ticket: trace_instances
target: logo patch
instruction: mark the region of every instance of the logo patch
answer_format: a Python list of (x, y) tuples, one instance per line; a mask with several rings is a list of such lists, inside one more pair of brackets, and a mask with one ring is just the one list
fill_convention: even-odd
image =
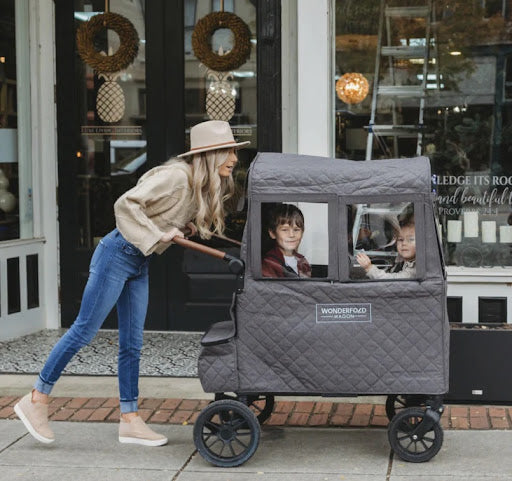
[(325, 323), (334, 322), (338, 323), (347, 322), (372, 322), (371, 311), (371, 303), (347, 303), (345, 304), (316, 304), (316, 323)]

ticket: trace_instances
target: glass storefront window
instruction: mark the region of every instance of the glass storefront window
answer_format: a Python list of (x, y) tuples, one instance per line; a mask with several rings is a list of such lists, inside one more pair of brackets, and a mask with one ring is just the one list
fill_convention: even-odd
[(33, 236), (31, 153), (30, 83), (28, 5), (28, 1), (4, 0), (0, 13), (0, 184), (0, 241), (22, 238), (29, 238)]
[[(76, 60), (78, 97), (80, 104), (80, 141), (76, 152), (77, 172), (79, 183), (79, 208), (78, 212), (79, 224), (78, 248), (92, 249), (106, 233), (115, 227), (113, 205), (116, 199), (135, 184), (144, 170), (146, 160), (146, 94), (145, 71), (145, 25), (144, 2), (134, 2), (130, 0), (109, 0), (109, 10), (125, 17), (134, 25), (139, 37), (138, 53), (132, 64), (118, 74), (112, 76), (96, 75), (92, 68), (84, 62), (77, 53)], [(75, 0), (75, 16), (76, 28), (95, 15), (103, 13), (106, 3), (102, 0)], [(100, 31), (95, 40), (96, 48), (110, 55), (118, 50), (120, 42), (117, 34), (109, 29)]]
[[(431, 159), (433, 189), (438, 196), (439, 227), (448, 265), (478, 268), (512, 266), (512, 167), (508, 159), (511, 150), (512, 114), (512, 48), (508, 34), (512, 21), (512, 7), (508, 1), (438, 0), (336, 0), (336, 79), (338, 89), (336, 99), (336, 156), (356, 160), (425, 155)], [(364, 84), (352, 81), (356, 72), (368, 81), (368, 93), (365, 98)]]
[[(249, 166), (257, 151), (257, 80), (256, 47), (256, 9), (254, 0), (225, 0), (221, 2), (217, 0), (185, 0), (184, 7), (185, 49), (185, 120), (187, 143), (188, 148), (188, 134), (190, 127), (200, 122), (213, 119), (229, 121), (235, 137), (239, 141), (250, 140), (250, 147), (238, 151), (239, 162), (233, 175), (235, 182), (235, 196), (227, 201), (226, 235), (235, 239), (241, 240), (246, 216), (244, 206), (246, 177)], [(216, 72), (209, 69), (195, 57), (192, 47), (192, 33), (196, 24), (199, 20), (212, 12), (220, 11), (222, 5), (225, 12), (232, 12), (243, 20), (249, 27), (251, 34), (251, 53), (249, 59), (240, 67), (229, 72)], [(228, 29), (217, 29), (212, 36), (212, 50), (224, 54), (234, 47), (233, 33)]]

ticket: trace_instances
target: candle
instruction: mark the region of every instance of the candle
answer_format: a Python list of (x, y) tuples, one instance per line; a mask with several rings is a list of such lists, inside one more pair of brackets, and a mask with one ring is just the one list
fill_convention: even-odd
[(512, 243), (512, 226), (507, 225), (505, 226), (499, 226), (500, 238), (500, 243)]
[(485, 243), (496, 243), (496, 222), (494, 221), (482, 221), (482, 242)]
[(462, 242), (462, 221), (458, 220), (448, 220), (447, 225), (447, 242)]
[(464, 212), (463, 216), (464, 220), (464, 236), (472, 238), (478, 237), (479, 233), (478, 216), (478, 212), (473, 211), (469, 212)]

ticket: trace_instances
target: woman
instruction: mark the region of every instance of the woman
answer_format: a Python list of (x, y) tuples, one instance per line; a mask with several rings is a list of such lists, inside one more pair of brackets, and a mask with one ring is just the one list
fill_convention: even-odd
[(203, 240), (210, 238), (213, 233), (222, 234), (225, 226), (223, 202), (233, 194), (232, 171), (237, 162), (236, 149), (250, 142), (237, 143), (227, 122), (214, 120), (201, 123), (190, 129), (191, 150), (178, 156), (184, 160), (174, 159), (149, 171), (140, 178), (137, 185), (120, 197), (115, 204), (116, 228), (101, 240), (91, 259), (89, 278), (83, 294), (80, 311), (72, 326), (53, 348), (32, 390), (16, 404), (14, 410), (34, 437), (44, 443), (54, 442), (54, 435), (48, 424), (48, 412), (49, 394), (67, 364), (78, 350), (93, 339), (113, 306), (117, 303), (119, 331), (119, 345), (118, 372), (120, 396), (120, 409), (119, 442), (158, 446), (167, 444), (167, 438), (151, 430), (138, 415), (137, 401), (140, 353), (143, 339), (143, 330), (148, 301), (148, 270), (149, 258), (166, 250), (175, 236), (184, 237), (183, 229), (188, 228), (193, 235), (197, 232)]

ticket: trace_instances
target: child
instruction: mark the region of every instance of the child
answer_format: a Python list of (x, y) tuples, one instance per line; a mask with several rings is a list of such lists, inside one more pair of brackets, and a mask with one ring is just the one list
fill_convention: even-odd
[(269, 237), (274, 240), (274, 247), (265, 254), (262, 263), (262, 276), (267, 277), (277, 278), (286, 277), (311, 277), (311, 267), (305, 257), (297, 252), (304, 233), (304, 218), (302, 213), (296, 206), (289, 204), (279, 204), (272, 212), (268, 228)]
[(357, 254), (356, 258), (358, 262), (365, 270), (368, 277), (372, 279), (382, 279), (415, 278), (416, 274), (415, 257), (416, 253), (415, 238), (415, 226), (413, 222), (409, 222), (401, 225), (399, 234), (397, 238), (397, 249), (399, 256), (398, 261), (388, 272), (379, 269), (371, 263), (370, 258), (365, 254), (361, 252)]

